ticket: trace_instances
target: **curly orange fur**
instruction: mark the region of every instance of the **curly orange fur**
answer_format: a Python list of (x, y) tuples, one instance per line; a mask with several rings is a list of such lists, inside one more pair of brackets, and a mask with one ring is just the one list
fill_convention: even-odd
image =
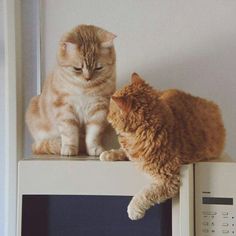
[[(223, 150), (225, 139), (225, 131), (220, 112), (218, 106), (212, 102), (189, 94), (182, 91), (176, 90), (157, 91), (150, 86), (135, 73), (132, 76), (132, 84), (125, 87), (114, 94), (110, 104), (110, 108), (108, 116), (108, 120), (116, 130), (119, 136), (119, 141), (123, 150), (130, 160), (136, 161), (141, 168), (155, 179), (154, 183), (151, 186), (135, 196), (128, 207), (128, 212), (131, 219), (137, 219), (142, 217), (147, 209), (151, 206), (174, 196), (178, 193), (180, 182), (179, 173), (181, 165), (206, 160), (210, 160), (219, 157)], [(108, 152), (102, 155), (108, 155)], [(108, 159), (107, 157), (102, 159)]]

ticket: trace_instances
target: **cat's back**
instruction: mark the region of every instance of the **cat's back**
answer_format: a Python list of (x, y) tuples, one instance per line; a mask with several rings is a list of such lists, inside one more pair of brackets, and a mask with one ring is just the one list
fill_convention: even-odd
[[(172, 134), (178, 137), (176, 137), (181, 143), (180, 145), (186, 148), (186, 150), (182, 150), (183, 152), (190, 153), (197, 158), (196, 161), (200, 160), (209, 159), (213, 157), (218, 157), (223, 150), (225, 139), (225, 131), (221, 114), (219, 107), (213, 102), (206, 99), (191, 95), (182, 91), (178, 90), (170, 89), (172, 90), (167, 90), (162, 93), (162, 100), (167, 104), (171, 111), (173, 115), (175, 124), (175, 133)], [(183, 162), (188, 163), (189, 159)], [(192, 162), (193, 160), (189, 161)]]
[(174, 89), (168, 89), (170, 90), (163, 91), (161, 94), (161, 98), (173, 111), (177, 111), (184, 114), (186, 112), (190, 112), (199, 114), (200, 111), (201, 115), (205, 114), (206, 113), (210, 113), (219, 112), (219, 107), (213, 102), (203, 98), (196, 96), (194, 96), (190, 94), (180, 90)]
[(219, 124), (223, 125), (220, 109), (219, 109), (218, 105), (213, 102), (203, 98), (196, 96), (190, 94), (183, 91), (174, 89), (163, 91), (161, 97), (165, 104), (169, 107), (173, 114), (176, 119), (181, 123), (186, 123), (184, 124), (191, 123), (198, 123), (199, 126), (212, 126), (209, 124)]

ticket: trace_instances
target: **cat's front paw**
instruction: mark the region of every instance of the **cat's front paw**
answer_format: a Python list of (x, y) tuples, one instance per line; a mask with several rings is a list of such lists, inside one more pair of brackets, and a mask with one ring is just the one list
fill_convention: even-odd
[(101, 146), (98, 145), (96, 146), (89, 147), (87, 151), (89, 156), (98, 156), (103, 152), (106, 150)]
[(61, 150), (61, 155), (64, 156), (74, 156), (78, 155), (78, 147), (74, 145), (62, 145)]
[(103, 151), (105, 152), (101, 153), (100, 158), (101, 161), (126, 161), (128, 160), (127, 156), (124, 151), (120, 149), (116, 150), (114, 149), (112, 149), (108, 151)]
[(113, 161), (114, 160), (113, 155), (114, 153), (111, 151), (105, 151), (103, 152), (102, 152), (99, 158), (101, 161)]
[(127, 209), (128, 217), (132, 220), (138, 220), (144, 217), (145, 213), (145, 210), (141, 209), (134, 198), (133, 198), (129, 204)]

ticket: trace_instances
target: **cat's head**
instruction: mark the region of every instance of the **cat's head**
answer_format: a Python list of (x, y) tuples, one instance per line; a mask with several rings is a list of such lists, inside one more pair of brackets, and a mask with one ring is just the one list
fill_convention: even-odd
[(126, 86), (120, 90), (116, 91), (112, 96), (109, 109), (108, 120), (116, 130), (117, 133), (130, 132), (134, 132), (140, 127), (145, 124), (149, 124), (152, 120), (153, 112), (153, 108), (156, 96), (157, 96), (157, 92), (142, 79), (141, 79), (139, 75), (133, 72), (131, 79), (131, 84)]
[(113, 41), (116, 36), (113, 34), (105, 30), (95, 26), (89, 25), (79, 25), (63, 36), (59, 44), (58, 55), (57, 53), (58, 64), (71, 74), (76, 79), (83, 81), (83, 83), (95, 81), (98, 78), (111, 76), (112, 70), (115, 65), (115, 52), (113, 44)]

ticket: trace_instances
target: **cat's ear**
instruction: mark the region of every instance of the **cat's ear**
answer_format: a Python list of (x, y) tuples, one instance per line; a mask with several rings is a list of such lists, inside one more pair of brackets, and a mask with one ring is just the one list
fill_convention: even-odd
[(68, 53), (68, 54), (72, 53), (76, 51), (78, 47), (77, 48), (77, 44), (69, 42), (61, 42), (60, 44), (60, 48), (64, 53)]
[(114, 34), (110, 32), (104, 30), (100, 30), (98, 33), (99, 38), (101, 42), (101, 47), (104, 48), (109, 48), (113, 46), (113, 42), (114, 40), (117, 36)]
[(61, 41), (59, 44), (57, 55), (57, 60), (60, 65), (68, 65), (68, 55), (69, 57), (75, 55), (77, 49), (77, 45), (73, 43), (69, 42)]
[(112, 95), (112, 100), (117, 104), (120, 109), (128, 113), (129, 112), (131, 111), (132, 105), (132, 101), (126, 96), (119, 97), (113, 96)]
[(131, 80), (132, 84), (144, 84), (145, 82), (138, 74), (134, 72), (131, 77)]

